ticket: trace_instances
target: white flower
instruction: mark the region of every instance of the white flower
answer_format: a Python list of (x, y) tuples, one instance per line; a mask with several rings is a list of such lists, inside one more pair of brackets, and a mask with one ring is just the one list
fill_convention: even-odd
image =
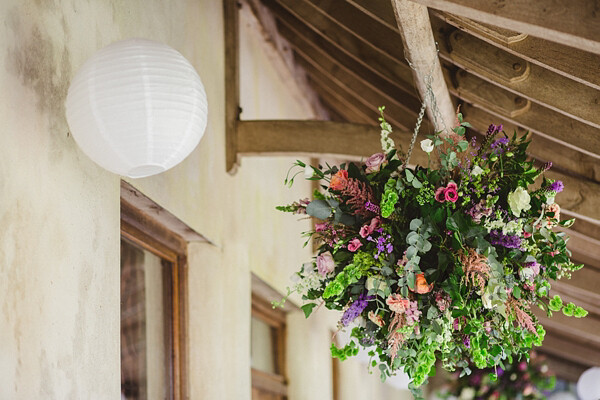
[(434, 146), (432, 140), (428, 139), (427, 139), (420, 141), (420, 145), (423, 151), (427, 153), (430, 153), (432, 150), (433, 152)]
[(463, 388), (460, 395), (459, 400), (471, 400), (475, 397), (476, 391), (475, 393), (475, 389), (468, 387), (464, 388)]
[(530, 201), (530, 196), (528, 192), (522, 187), (518, 187), (515, 191), (511, 192), (508, 196), (508, 203), (513, 213), (516, 217), (520, 217), (521, 211), (526, 211), (531, 208)]
[(378, 275), (379, 276), (369, 276), (366, 281), (365, 286), (368, 290), (377, 289), (385, 292), (386, 288), (388, 287), (386, 282), (385, 282), (383, 277)]
[(305, 179), (307, 179), (311, 178), (314, 174), (314, 170), (310, 165), (306, 165), (305, 169), (304, 170), (304, 175)]
[(471, 172), (473, 176), (477, 176), (483, 173), (484, 172), (482, 168), (481, 168), (477, 165), (475, 165), (472, 170)]

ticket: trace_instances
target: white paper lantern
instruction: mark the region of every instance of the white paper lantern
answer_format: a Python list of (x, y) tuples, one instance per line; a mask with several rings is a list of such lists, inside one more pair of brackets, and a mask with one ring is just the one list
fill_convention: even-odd
[(577, 394), (581, 400), (600, 400), (600, 367), (592, 367), (585, 371), (580, 377), (577, 383)]
[(167, 45), (143, 39), (129, 39), (114, 43), (99, 51), (83, 65), (71, 83), (66, 102), (66, 116), (72, 135), (85, 154), (102, 167), (118, 174), (136, 178), (144, 177), (160, 173), (176, 165), (191, 153), (202, 137), (207, 123), (207, 101), (203, 85), (193, 66), (178, 52)]

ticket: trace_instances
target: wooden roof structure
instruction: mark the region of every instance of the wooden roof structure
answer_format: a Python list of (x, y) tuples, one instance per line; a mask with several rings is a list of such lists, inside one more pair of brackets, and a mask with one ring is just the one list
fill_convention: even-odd
[[(590, 311), (585, 319), (568, 318), (557, 312), (551, 320), (538, 313), (548, 333), (541, 351), (547, 354), (560, 377), (575, 381), (583, 370), (600, 363), (600, 12), (596, 2), (573, 0), (564, 5), (543, 0), (527, 1), (523, 0), (490, 2), (471, 0), (265, 0), (247, 0), (243, 3), (225, 0), (226, 62), (227, 168), (232, 172), (243, 156), (295, 154), (317, 157), (332, 155), (356, 159), (379, 151), (378, 106), (386, 105), (386, 117), (396, 130), (395, 140), (406, 148), (427, 90), (436, 97), (439, 112), (433, 113), (431, 106), (421, 129), (422, 135), (452, 124), (455, 109), (459, 104), (466, 121), (473, 125), (473, 134), (485, 133), (490, 123), (503, 124), (506, 131), (533, 132), (530, 157), (541, 162), (552, 161), (554, 166), (546, 176), (564, 181), (565, 191), (556, 197), (565, 218), (577, 217), (578, 221), (569, 231), (573, 260), (587, 265), (568, 281), (555, 282), (552, 291)], [(316, 94), (315, 110), (329, 119), (320, 121), (245, 121), (240, 118), (237, 43), (238, 7), (250, 7), (261, 23), (264, 33), (299, 77), (299, 81)], [(416, 151), (412, 161), (421, 164), (428, 162), (425, 155)], [(428, 75), (434, 83), (428, 89), (423, 83)]]

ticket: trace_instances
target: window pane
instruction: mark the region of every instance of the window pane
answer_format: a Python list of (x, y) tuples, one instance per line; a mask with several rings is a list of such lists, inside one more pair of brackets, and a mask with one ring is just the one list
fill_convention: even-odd
[(256, 317), (251, 317), (251, 366), (256, 369), (274, 374), (277, 373), (275, 366), (275, 360), (274, 343), (275, 345), (274, 328)]
[(166, 302), (164, 277), (170, 266), (158, 257), (125, 241), (121, 241), (121, 380), (122, 392), (126, 399), (164, 399), (168, 397), (168, 363), (167, 352), (170, 326), (168, 316), (169, 306)]

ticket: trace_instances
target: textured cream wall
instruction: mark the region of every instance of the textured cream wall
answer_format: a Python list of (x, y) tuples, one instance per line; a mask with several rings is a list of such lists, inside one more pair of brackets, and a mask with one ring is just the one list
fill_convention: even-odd
[[(134, 186), (213, 242), (189, 245), (189, 308), (190, 391), (192, 399), (224, 399), (241, 400), (250, 398), (250, 275), (252, 271), (282, 293), (299, 264), (311, 257), (309, 248), (302, 249), (300, 233), (310, 227), (309, 222), (275, 211), (274, 207), (308, 195), (310, 184), (299, 181), (292, 190), (283, 187), (283, 177), (294, 158), (246, 158), (235, 177), (225, 173), (224, 92), (224, 56), (222, 3), (215, 0), (72, 0), (36, 1), (6, 0), (0, 3), (1, 30), (0, 43), (4, 61), (0, 79), (0, 118), (3, 127), (0, 142), (0, 383), (0, 399), (117, 399), (120, 391), (119, 315), (119, 177), (101, 170), (82, 153), (68, 134), (63, 105), (68, 85), (75, 72), (95, 51), (116, 40), (131, 37), (144, 37), (168, 43), (189, 59), (202, 77), (209, 101), (209, 125), (201, 144), (182, 164), (159, 176), (131, 181)], [(311, 110), (302, 94), (268, 48), (245, 9), (242, 13), (242, 118), (312, 118)], [(307, 321), (298, 313), (289, 316), (289, 351), (290, 400), (327, 399), (331, 396), (331, 362), (328, 349), (336, 317), (322, 309), (316, 317)], [(343, 381), (362, 382), (367, 373), (349, 363)], [(370, 383), (359, 393), (380, 393), (379, 383)]]

